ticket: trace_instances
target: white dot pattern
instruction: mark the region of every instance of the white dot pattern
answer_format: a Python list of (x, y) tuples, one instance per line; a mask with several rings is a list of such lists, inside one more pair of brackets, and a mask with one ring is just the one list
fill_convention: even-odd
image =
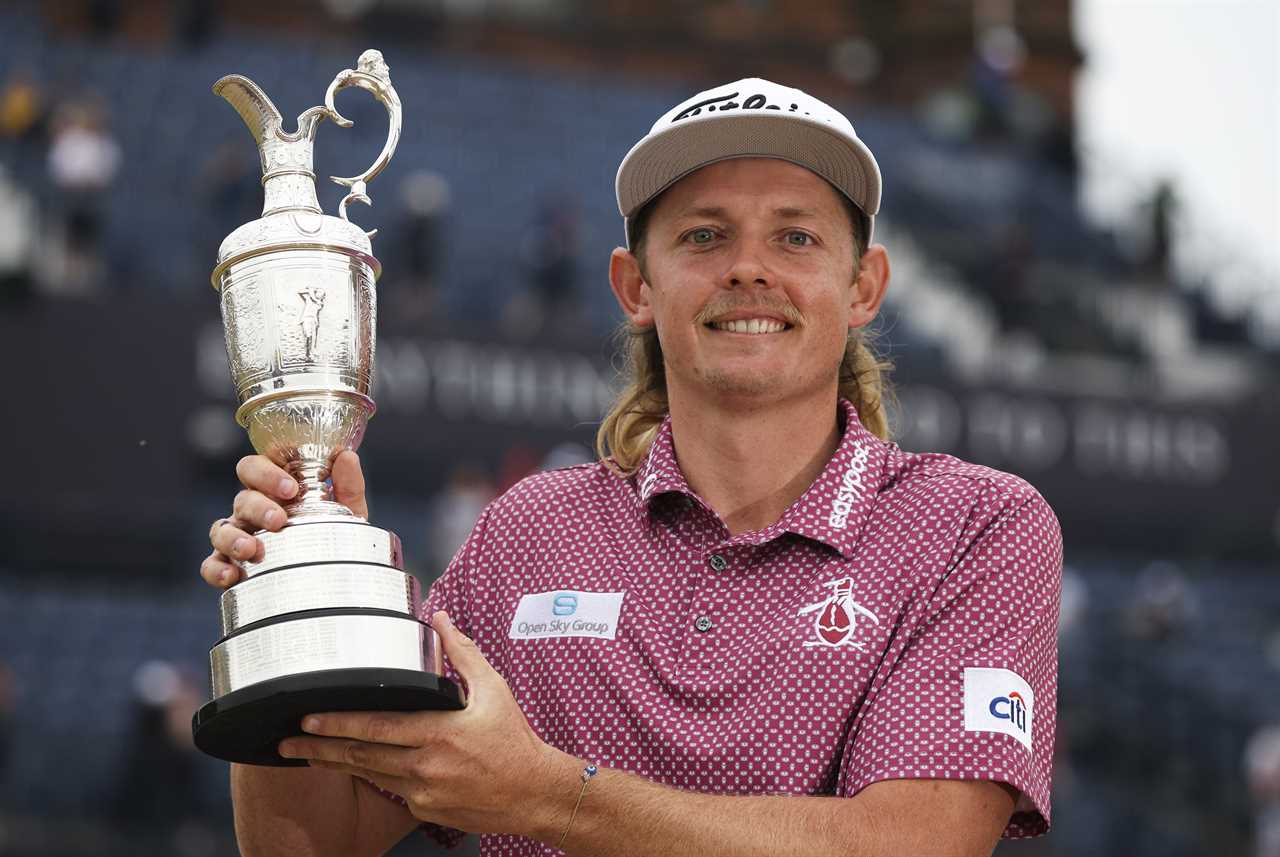
[[(656, 437), (645, 466), (625, 481), (598, 463), (530, 476), (490, 505), (422, 607), (422, 616), (446, 608), (506, 680), (537, 735), (577, 757), (686, 790), (735, 795), (855, 795), (872, 782), (903, 777), (1005, 781), (1023, 794), (1004, 836), (1032, 836), (1048, 829), (1057, 683), (1057, 623), (1062, 547), (1059, 523), (1042, 497), (1020, 478), (940, 454), (910, 454), (866, 431), (849, 402), (841, 402), (844, 438), (822, 474), (773, 527), (734, 536), (686, 483), (675, 458), (669, 419)], [(625, 592), (615, 638), (509, 639), (512, 618), (522, 595), (555, 591)], [(1031, 752), (1006, 733), (964, 731), (963, 668), (1004, 667), (1028, 681), (1035, 696)], [(515, 836), (488, 835), (480, 843), (483, 857), (560, 854), (555, 848)], [(876, 618), (846, 608), (844, 622), (828, 608), (843, 586), (843, 594)], [(444, 842), (457, 832), (429, 826), (427, 831)], [(710, 631), (696, 629), (699, 617), (711, 619)], [(832, 515), (838, 500), (848, 515)]]

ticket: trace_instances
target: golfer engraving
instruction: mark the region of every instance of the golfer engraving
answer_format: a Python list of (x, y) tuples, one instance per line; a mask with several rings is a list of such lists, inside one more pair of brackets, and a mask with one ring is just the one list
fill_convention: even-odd
[(300, 313), (299, 322), (303, 332), (305, 343), (305, 356), (309, 362), (313, 357), (313, 350), (317, 333), (320, 313), (326, 296), (324, 291), (319, 285), (312, 285), (297, 292), (304, 303)]

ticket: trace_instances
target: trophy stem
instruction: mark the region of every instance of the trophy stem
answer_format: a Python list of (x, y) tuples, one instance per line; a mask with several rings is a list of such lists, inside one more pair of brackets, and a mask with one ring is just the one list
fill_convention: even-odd
[(285, 469), (298, 481), (300, 488), (295, 498), (284, 506), (288, 519), (292, 522), (302, 519), (320, 516), (329, 517), (333, 516), (358, 517), (346, 506), (336, 501), (330, 481), (331, 468), (329, 461), (306, 458), (299, 458), (285, 464)]

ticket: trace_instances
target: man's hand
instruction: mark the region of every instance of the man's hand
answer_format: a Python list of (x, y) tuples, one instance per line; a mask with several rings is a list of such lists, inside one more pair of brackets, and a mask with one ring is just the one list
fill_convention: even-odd
[[(235, 496), (232, 517), (216, 520), (211, 526), (209, 536), (213, 551), (201, 564), (201, 576), (210, 584), (224, 589), (238, 582), (244, 576), (239, 561), (262, 561), (264, 553), (263, 543), (252, 534), (259, 530), (278, 532), (286, 523), (286, 514), (282, 504), (297, 495), (300, 486), (294, 477), (261, 454), (243, 457), (236, 466), (237, 476), (246, 488)], [(368, 519), (368, 509), (365, 497), (365, 484), (358, 456), (349, 449), (335, 457), (331, 474), (335, 499), (357, 515)]]
[[(470, 639), (463, 635), (442, 610), (430, 622), (440, 635), (444, 653), (467, 686), (467, 708), (454, 712), (350, 712), (312, 715), (303, 720), (304, 736), (282, 741), (279, 752), (286, 757), (307, 759), (310, 765), (359, 776), (404, 799), (415, 818), (472, 832), (513, 833), (538, 838), (547, 836), (568, 822), (564, 795), (571, 794), (582, 764), (536, 737), (505, 682)], [(547, 793), (559, 797), (559, 801), (538, 801)]]

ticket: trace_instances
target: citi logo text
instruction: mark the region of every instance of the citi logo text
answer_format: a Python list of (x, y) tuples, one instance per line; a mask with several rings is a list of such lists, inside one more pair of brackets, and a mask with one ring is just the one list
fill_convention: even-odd
[(1018, 692), (1014, 691), (1007, 696), (998, 696), (992, 699), (988, 707), (989, 713), (998, 719), (1011, 721), (1012, 725), (1022, 732), (1026, 733), (1026, 716), (1027, 710), (1024, 700)]

